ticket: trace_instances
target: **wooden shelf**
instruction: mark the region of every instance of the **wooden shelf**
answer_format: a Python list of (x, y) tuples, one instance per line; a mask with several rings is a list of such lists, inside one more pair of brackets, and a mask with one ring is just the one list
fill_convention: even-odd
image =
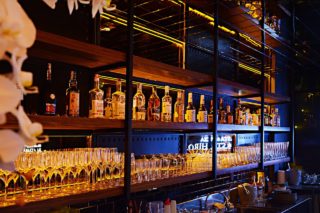
[[(124, 128), (124, 120), (109, 120), (101, 118), (72, 117), (60, 116), (29, 115), (29, 118), (34, 122), (38, 122), (42, 124), (45, 130), (118, 130)], [(141, 130), (182, 131), (211, 131), (212, 127), (212, 124), (204, 123), (189, 123), (185, 122), (179, 123), (171, 122), (149, 121), (133, 121), (133, 129)], [(218, 131), (223, 132), (257, 132), (260, 128), (257, 126), (236, 125), (226, 124), (217, 124)], [(4, 125), (0, 125), (0, 128), (10, 128), (17, 129), (18, 125), (17, 120), (13, 116), (9, 115), (7, 117), (7, 123)], [(266, 126), (264, 131), (271, 132), (289, 132), (291, 128), (287, 127), (272, 127)]]
[(48, 60), (53, 61), (57, 61), (86, 67), (91, 68), (95, 68), (107, 65), (125, 62), (125, 54), (122, 52), (102, 47), (62, 36), (59, 35), (38, 30), (35, 43), (28, 51), (29, 56)]
[[(246, 98), (246, 99), (260, 102), (261, 100), (260, 94), (260, 90), (257, 88), (231, 81), (219, 78), (219, 84), (218, 93), (221, 94), (227, 95), (236, 98)], [(271, 104), (284, 103), (290, 102), (290, 98), (286, 96), (279, 95), (270, 93), (266, 93), (265, 96), (265, 101), (267, 104)], [(206, 91), (212, 92), (213, 91), (212, 86), (205, 86), (203, 87), (199, 87), (199, 89)]]
[(135, 184), (131, 186), (131, 192), (136, 193), (134, 192), (139, 192), (148, 190), (152, 190), (163, 187), (179, 184), (183, 184), (183, 183), (195, 181), (207, 178), (212, 177), (212, 172), (200, 172), (202, 173), (193, 174), (177, 177), (159, 180), (151, 181), (138, 184)]
[(277, 164), (290, 162), (290, 157), (286, 157), (286, 158), (279, 159), (270, 161), (266, 161), (264, 165), (267, 166), (276, 165)]
[[(212, 81), (212, 76), (205, 74), (180, 68), (170, 65), (155, 61), (136, 56), (134, 56), (133, 61), (133, 76), (136, 78), (146, 79), (151, 80), (156, 82), (160, 82), (178, 85), (186, 87), (189, 87), (197, 85), (210, 84)], [(124, 75), (126, 74), (126, 68), (119, 68), (117, 69), (110, 70), (111, 72)]]
[[(72, 117), (60, 116), (29, 115), (29, 118), (34, 122), (38, 122), (42, 124), (45, 130), (118, 130), (124, 128), (124, 120), (109, 120), (101, 118)], [(191, 123), (183, 122), (179, 123), (171, 122), (149, 121), (133, 121), (133, 129), (141, 130), (182, 131), (211, 131), (212, 127), (212, 124), (204, 123)], [(260, 128), (257, 126), (236, 125), (226, 124), (218, 124), (217, 127), (219, 132), (257, 132)], [(9, 115), (7, 117), (7, 123), (4, 125), (0, 125), (0, 128), (10, 128), (17, 129), (18, 125), (17, 120), (13, 116)], [(266, 126), (265, 129), (266, 132), (289, 132), (291, 128), (287, 127), (272, 127)]]
[(25, 211), (26, 212), (31, 212), (48, 211), (48, 209), (53, 208), (62, 207), (60, 206), (75, 204), (84, 203), (96, 200), (109, 198), (110, 197), (115, 197), (123, 195), (123, 187), (117, 187), (119, 188), (92, 191), (87, 193), (78, 194), (66, 196), (44, 200), (27, 203), (23, 206), (15, 205), (16, 206), (11, 206), (0, 208), (0, 212), (17, 212), (17, 213)]

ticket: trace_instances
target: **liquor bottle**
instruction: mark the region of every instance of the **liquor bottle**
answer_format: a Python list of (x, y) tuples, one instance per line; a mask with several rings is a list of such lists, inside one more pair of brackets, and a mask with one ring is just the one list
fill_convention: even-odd
[(242, 111), (240, 99), (238, 99), (238, 103), (236, 108), (235, 111), (235, 124), (239, 125), (243, 125), (242, 117), (243, 117), (242, 113), (243, 115)]
[(107, 87), (106, 93), (106, 97), (104, 101), (104, 110), (105, 118), (108, 119), (112, 119), (112, 100), (111, 91), (111, 87)]
[(187, 122), (196, 122), (196, 116), (195, 107), (193, 105), (192, 97), (192, 93), (188, 93), (188, 104), (186, 109), (185, 120)]
[(223, 100), (221, 97), (219, 100), (219, 110), (218, 123), (221, 124), (226, 124), (226, 112), (223, 107)]
[(148, 101), (148, 105), (147, 112), (148, 110), (147, 119), (150, 121), (160, 121), (160, 99), (157, 94), (157, 91), (155, 86), (153, 86), (152, 89), (152, 93)]
[(233, 114), (231, 112), (231, 108), (229, 104), (226, 106), (227, 114), (227, 124), (233, 124), (234, 122)]
[(251, 114), (252, 118), (252, 124), (255, 126), (259, 126), (259, 121), (257, 112), (254, 112)]
[(132, 119), (135, 120), (145, 120), (146, 118), (145, 101), (145, 97), (142, 91), (142, 84), (140, 83), (138, 83), (137, 87), (137, 91), (133, 98), (133, 110)]
[(258, 109), (256, 114), (257, 114), (258, 119), (258, 123), (257, 126), (260, 126), (261, 124), (261, 109)]
[(200, 106), (198, 112), (197, 119), (199, 123), (203, 123), (201, 122), (207, 123), (208, 121), (208, 115), (207, 111), (205, 107), (205, 100), (204, 95), (201, 95), (200, 98)]
[(46, 85), (44, 97), (45, 109), (45, 115), (55, 115), (56, 113), (56, 96), (55, 92), (53, 88), (52, 81), (52, 68), (51, 63), (48, 63), (46, 81)]
[(213, 118), (214, 110), (214, 103), (212, 99), (210, 102), (210, 111), (208, 115), (208, 123), (213, 123), (213, 120), (214, 116)]
[(94, 79), (94, 88), (89, 91), (89, 118), (102, 118), (103, 116), (104, 107), (103, 98), (104, 93), (99, 87), (99, 75), (97, 74), (95, 74)]
[(169, 86), (165, 86), (165, 95), (162, 99), (162, 112), (161, 121), (167, 122), (171, 122), (172, 120), (172, 98), (169, 94)]
[(121, 89), (121, 79), (118, 79), (116, 82), (116, 90), (112, 95), (112, 118), (115, 119), (125, 119), (125, 94)]
[(276, 126), (276, 116), (274, 110), (274, 108), (270, 108), (270, 113), (269, 117), (270, 121), (268, 122), (270, 122), (270, 126)]
[(71, 71), (70, 74), (69, 87), (66, 91), (66, 112), (67, 116), (79, 117), (80, 97), (80, 91), (77, 86), (76, 72), (75, 71)]
[(174, 106), (174, 122), (184, 122), (184, 103), (182, 97), (182, 93), (183, 93), (182, 91), (178, 91), (177, 94), (177, 99)]
[(281, 126), (281, 121), (280, 117), (279, 110), (278, 108), (275, 108), (276, 122), (276, 126), (279, 127)]
[(269, 113), (268, 115), (267, 110), (268, 109), (264, 108), (264, 126), (269, 126)]

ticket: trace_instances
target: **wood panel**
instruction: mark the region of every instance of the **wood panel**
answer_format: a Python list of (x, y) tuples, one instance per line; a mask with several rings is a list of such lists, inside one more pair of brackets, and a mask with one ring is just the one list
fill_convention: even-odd
[(79, 41), (62, 36), (38, 30), (35, 44), (28, 50), (29, 56), (43, 59), (51, 61), (57, 61), (66, 63), (76, 65), (92, 68), (123, 62), (125, 61), (125, 54), (122, 52), (106, 48), (80, 41)]
[[(188, 70), (183, 69), (170, 65), (155, 61), (136, 56), (134, 56), (133, 73), (133, 77), (140, 78), (150, 80), (157, 82), (161, 82), (179, 85), (187, 87), (191, 86), (204, 84), (208, 84), (212, 82), (212, 76), (205, 74)], [(125, 75), (126, 71), (125, 68), (115, 69), (110, 71), (112, 72)]]
[[(124, 128), (124, 120), (109, 120), (101, 118), (92, 118), (78, 117), (78, 118), (62, 116), (55, 116), (33, 115), (29, 115), (30, 119), (34, 122), (40, 122), (46, 130), (118, 130)], [(171, 122), (149, 121), (133, 121), (133, 129), (141, 130), (166, 131), (193, 131), (198, 130), (207, 131), (211, 131), (212, 127), (212, 124), (204, 123), (191, 123), (183, 122), (179, 123)], [(224, 132), (228, 131), (233, 132), (249, 132), (258, 131), (260, 127), (256, 126), (237, 125), (229, 124), (217, 124), (218, 131)], [(18, 124), (16, 119), (11, 115), (7, 115), (7, 123), (4, 125), (0, 125), (0, 129), (3, 128), (9, 128), (18, 129)], [(289, 127), (271, 127), (267, 126), (269, 127), (265, 127), (265, 131), (272, 132), (287, 132), (291, 131)]]
[(101, 199), (105, 199), (111, 197), (115, 197), (123, 195), (123, 187), (119, 187), (119, 188), (110, 189), (93, 191), (86, 193), (78, 194), (74, 195), (66, 196), (39, 201), (33, 202), (28, 203), (23, 206), (16, 205), (14, 206), (10, 206), (2, 208), (0, 208), (0, 212), (39, 212), (43, 211), (43, 212), (47, 211), (52, 208), (57, 208), (64, 206), (64, 205), (79, 204), (88, 202)]

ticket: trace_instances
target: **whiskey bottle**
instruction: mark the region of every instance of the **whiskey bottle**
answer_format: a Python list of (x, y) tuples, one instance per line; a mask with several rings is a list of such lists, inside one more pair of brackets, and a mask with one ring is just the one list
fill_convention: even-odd
[(94, 79), (94, 88), (89, 91), (89, 118), (102, 118), (103, 116), (104, 107), (103, 98), (104, 93), (99, 87), (99, 75), (97, 74), (95, 74)]
[(172, 98), (169, 94), (169, 86), (165, 86), (165, 95), (162, 99), (162, 112), (161, 121), (167, 122), (171, 122), (172, 120)]
[(182, 93), (183, 93), (182, 91), (178, 91), (177, 94), (177, 99), (174, 106), (174, 122), (184, 122), (184, 103), (182, 97)]
[(118, 79), (116, 82), (116, 90), (112, 95), (112, 118), (115, 119), (125, 119), (125, 94), (121, 89), (121, 79)]
[(137, 91), (133, 98), (133, 114), (132, 116), (133, 120), (145, 120), (146, 115), (145, 104), (145, 97), (142, 91), (142, 84), (140, 83), (138, 83), (137, 87)]
[(276, 123), (275, 121), (276, 125), (274, 126), (280, 127), (281, 125), (281, 121), (280, 117), (279, 110), (280, 109), (276, 108), (275, 109)]
[(243, 123), (242, 119), (243, 115), (241, 105), (240, 99), (238, 99), (238, 103), (236, 108), (235, 111), (235, 124), (239, 125), (243, 125)]
[(213, 123), (213, 120), (214, 116), (213, 118), (214, 110), (214, 103), (212, 99), (210, 102), (210, 111), (208, 115), (208, 123)]
[(205, 107), (205, 100), (204, 95), (201, 95), (200, 98), (200, 105), (197, 116), (197, 119), (199, 123), (207, 123), (208, 121), (208, 116), (207, 111)]
[(56, 113), (56, 96), (55, 92), (53, 88), (52, 79), (52, 68), (51, 63), (48, 63), (46, 80), (46, 84), (44, 97), (45, 109), (45, 115), (55, 115)]
[(196, 116), (195, 107), (193, 106), (192, 93), (188, 93), (188, 104), (186, 109), (185, 120), (187, 122), (196, 122)]
[(152, 93), (148, 101), (148, 105), (147, 112), (148, 110), (147, 119), (150, 121), (160, 121), (160, 99), (157, 94), (157, 91), (155, 86), (153, 86), (152, 89)]
[(70, 74), (69, 87), (66, 91), (66, 112), (67, 116), (77, 117), (79, 116), (80, 98), (80, 91), (77, 86), (76, 72), (75, 71), (71, 71)]
[(233, 124), (234, 121), (232, 111), (231, 113), (231, 108), (229, 104), (226, 106), (227, 114), (227, 124)]
[(221, 97), (219, 100), (219, 110), (218, 123), (221, 124), (226, 124), (226, 113), (223, 107), (223, 100)]
[(112, 100), (111, 91), (111, 87), (107, 87), (106, 93), (106, 97), (104, 101), (104, 110), (105, 118), (108, 119), (112, 119)]

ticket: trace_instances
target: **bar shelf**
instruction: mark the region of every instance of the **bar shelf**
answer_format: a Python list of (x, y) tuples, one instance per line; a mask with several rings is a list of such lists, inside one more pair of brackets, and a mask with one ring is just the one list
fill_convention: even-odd
[[(100, 118), (73, 117), (59, 116), (30, 115), (29, 118), (34, 122), (40, 122), (43, 126), (45, 130), (115, 130), (124, 129), (124, 120), (111, 120)], [(206, 123), (191, 123), (183, 122), (179, 123), (173, 122), (147, 121), (133, 121), (133, 129), (140, 130), (151, 130), (174, 131), (210, 131), (212, 128), (212, 124)], [(218, 124), (217, 127), (219, 132), (256, 132), (259, 130), (259, 126), (234, 125), (232, 124)], [(12, 116), (8, 115), (7, 118), (8, 122), (4, 125), (0, 125), (0, 128), (11, 128), (15, 129), (19, 127), (16, 119)], [(276, 127), (266, 126), (265, 129), (266, 132), (287, 132), (291, 131), (289, 127)]]

